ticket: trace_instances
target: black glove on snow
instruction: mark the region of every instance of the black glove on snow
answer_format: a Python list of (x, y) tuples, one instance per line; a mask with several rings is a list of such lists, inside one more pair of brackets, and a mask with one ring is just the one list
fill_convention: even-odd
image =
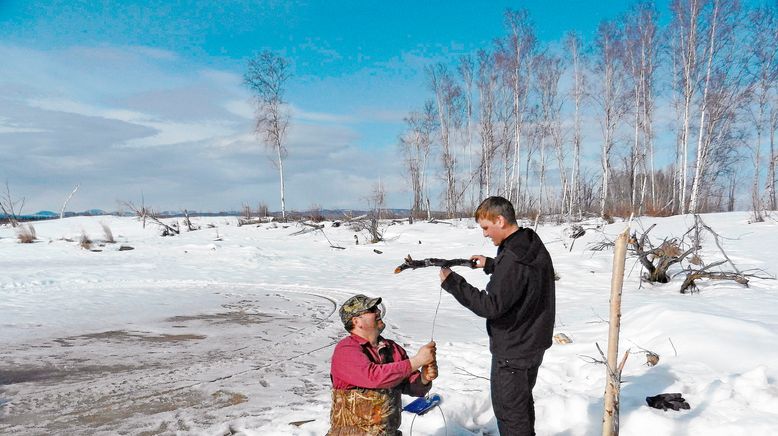
[(664, 393), (651, 397), (646, 397), (646, 401), (649, 407), (664, 410), (671, 409), (677, 411), (681, 409), (690, 409), (690, 406), (682, 396), (681, 393)]

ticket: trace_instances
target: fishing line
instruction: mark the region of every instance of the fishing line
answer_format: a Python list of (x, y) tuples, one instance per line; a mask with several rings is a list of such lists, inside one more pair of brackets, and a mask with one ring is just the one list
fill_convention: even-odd
[[(447, 423), (445, 418), (445, 414), (444, 414), (440, 405), (436, 405), (436, 406), (441, 413), (442, 418), (443, 418), (445, 434), (447, 435)], [(414, 416), (411, 423), (409, 431), (409, 436), (413, 436), (413, 427), (416, 417), (420, 415), (414, 413)]]
[(437, 316), (440, 304), (441, 304), (443, 288), (441, 287), (439, 290), (439, 300), (437, 304), (433, 319), (431, 335), (431, 337), (430, 341), (434, 341), (434, 334)]
[[(439, 292), (439, 298), (433, 318), (431, 337), (430, 342), (434, 341), (434, 334), (439, 307), (442, 300), (442, 294), (444, 288), (440, 287)], [(447, 422), (443, 411), (439, 404), (435, 405), (441, 414), (443, 420), (444, 426), (445, 435), (448, 435)], [(413, 436), (413, 426), (415, 422), (416, 417), (420, 415), (415, 413), (411, 423), (409, 431), (409, 436)], [(429, 393), (427, 393), (426, 398), (429, 398)]]

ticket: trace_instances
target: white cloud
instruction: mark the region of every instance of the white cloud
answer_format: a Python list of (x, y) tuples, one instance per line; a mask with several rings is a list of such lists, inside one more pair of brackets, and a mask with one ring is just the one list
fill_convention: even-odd
[(42, 132), (45, 130), (38, 128), (27, 127), (15, 122), (5, 117), (0, 117), (0, 134), (7, 133), (35, 133)]
[[(239, 208), (242, 202), (266, 201), (273, 209), (278, 197), (278, 175), (272, 163), (273, 156), (253, 133), (253, 112), (248, 91), (241, 86), (240, 75), (227, 70), (183, 68), (173, 54), (136, 47), (80, 47), (44, 52), (0, 44), (0, 55), (10, 62), (0, 75), (0, 136), (0, 176), (11, 178), (14, 191), (27, 198), (28, 210), (56, 209), (61, 201), (60, 187), (81, 184), (81, 188), (69, 205), (76, 211), (92, 208), (116, 209), (116, 201), (136, 198), (142, 190), (149, 204), (162, 209), (230, 210)], [(365, 114), (344, 110), (334, 113), (295, 104), (286, 139), (289, 154), (285, 166), (288, 208), (303, 209), (316, 202), (324, 207), (364, 207), (364, 200), (376, 179), (400, 173), (392, 150), (363, 150)]]
[(295, 106), (291, 106), (291, 115), (296, 120), (329, 123), (353, 123), (357, 121), (352, 115), (342, 115), (319, 112), (313, 112), (305, 111), (300, 108)]
[(28, 101), (28, 106), (47, 110), (87, 116), (100, 117), (108, 119), (113, 119), (128, 122), (137, 122), (148, 118), (147, 116), (139, 112), (120, 109), (102, 108), (86, 103), (72, 100), (57, 98), (33, 98)]
[(254, 110), (253, 109), (247, 100), (230, 100), (222, 104), (222, 105), (227, 111), (241, 117), (249, 119), (253, 118), (254, 114)]

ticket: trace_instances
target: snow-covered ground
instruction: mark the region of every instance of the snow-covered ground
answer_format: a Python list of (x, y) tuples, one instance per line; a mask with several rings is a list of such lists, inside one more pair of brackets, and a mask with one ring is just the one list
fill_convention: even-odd
[[(387, 327), (384, 335), (401, 343), (412, 353), (433, 335), (433, 317), (441, 294), (437, 268), (392, 272), (405, 256), (455, 258), (478, 254), (494, 255), (495, 249), (470, 219), (444, 224), (396, 224), (385, 228), (386, 242), (370, 245), (345, 226), (293, 236), (301, 227), (269, 224), (238, 227), (235, 218), (202, 218), (193, 220), (203, 229), (163, 238), (153, 224), (144, 229), (135, 219), (107, 216), (74, 218), (34, 223), (38, 242), (20, 245), (12, 228), (0, 227), (0, 434), (166, 434), (323, 435), (329, 426), (329, 362), (334, 343), (345, 334), (336, 312), (337, 305), (355, 293), (384, 297)], [(681, 276), (664, 285), (639, 285), (640, 265), (630, 257), (624, 287), (620, 353), (632, 350), (623, 372), (620, 429), (622, 435), (774, 435), (778, 427), (778, 280), (753, 279), (748, 288), (730, 281), (701, 281), (698, 294), (679, 294)], [(591, 435), (600, 433), (605, 370), (595, 344), (607, 347), (612, 250), (591, 251), (591, 244), (614, 238), (626, 225), (619, 223), (591, 229), (571, 247), (564, 226), (542, 225), (538, 230), (550, 250), (558, 273), (556, 333), (565, 333), (573, 342), (548, 349), (535, 390), (538, 435)], [(434, 331), (441, 375), (432, 389), (443, 397), (440, 410), (414, 419), (412, 435), (497, 435), (489, 394), (489, 352), (484, 323), (443, 291)], [(721, 235), (726, 252), (740, 269), (759, 268), (774, 276), (778, 271), (778, 224), (774, 221), (749, 225), (747, 213), (707, 214), (702, 219)], [(635, 220), (632, 228), (649, 228), (654, 240), (683, 234), (693, 223), (693, 216)], [(648, 408), (644, 397), (666, 392), (681, 392), (692, 409), (678, 412)], [(78, 244), (83, 231), (96, 241), (104, 238), (101, 222), (111, 229), (117, 242), (87, 251)], [(703, 261), (723, 259), (712, 238), (703, 241)], [(481, 272), (456, 268), (472, 283), (483, 288), (489, 278)], [(646, 349), (660, 355), (658, 366), (646, 366)], [(405, 415), (402, 430), (410, 435), (413, 415)], [(120, 251), (122, 244), (135, 250)]]

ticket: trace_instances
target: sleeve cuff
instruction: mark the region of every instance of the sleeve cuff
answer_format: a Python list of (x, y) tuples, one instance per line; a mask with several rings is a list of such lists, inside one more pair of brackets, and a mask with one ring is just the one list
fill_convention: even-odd
[(450, 290), (457, 281), (458, 283), (458, 278), (460, 277), (456, 272), (452, 271), (441, 284), (441, 287), (448, 292), (452, 292)]
[(489, 275), (493, 273), (495, 265), (494, 259), (492, 258), (487, 257), (485, 262), (484, 271), (485, 274)]

